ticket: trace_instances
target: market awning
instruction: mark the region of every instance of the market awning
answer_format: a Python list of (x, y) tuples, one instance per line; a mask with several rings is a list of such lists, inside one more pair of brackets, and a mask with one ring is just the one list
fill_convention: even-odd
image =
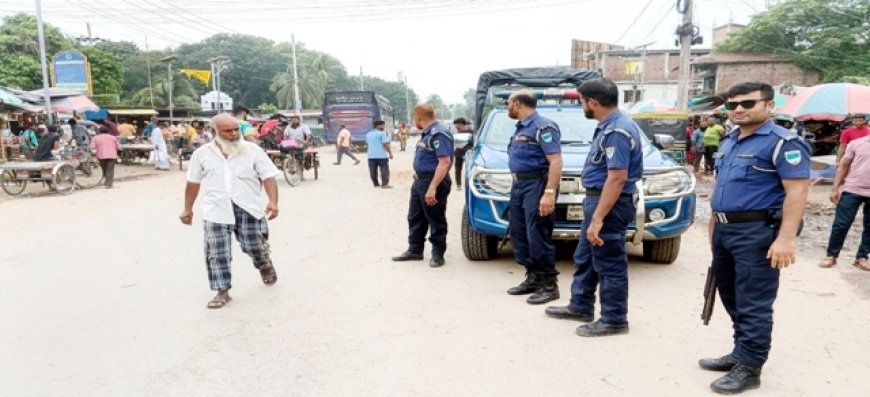
[(100, 110), (99, 106), (93, 103), (90, 99), (83, 95), (73, 96), (58, 98), (52, 98), (51, 101), (52, 111), (61, 113), (72, 113), (76, 111), (93, 110)]
[(11, 106), (15, 106), (19, 105), (24, 102), (13, 93), (0, 88), (0, 103)]
[(153, 109), (147, 109), (143, 108), (137, 109), (117, 109), (107, 108), (107, 109), (111, 115), (137, 116), (146, 115), (158, 115), (157, 111)]

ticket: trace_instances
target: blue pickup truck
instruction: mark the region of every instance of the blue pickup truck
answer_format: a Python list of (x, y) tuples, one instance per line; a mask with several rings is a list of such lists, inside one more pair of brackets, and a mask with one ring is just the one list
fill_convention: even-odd
[[(575, 88), (564, 88), (598, 76), (596, 72), (561, 68), (536, 68), (495, 71), (482, 74), (478, 86), (477, 109), (475, 125), (479, 126), (473, 138), (473, 149), (466, 153), (466, 203), (462, 216), (461, 234), (464, 255), (471, 260), (489, 260), (497, 255), (500, 243), (508, 233), (508, 205), (512, 181), (508, 166), (507, 143), (515, 131), (515, 121), (508, 117), (504, 101), (509, 92), (489, 92), (492, 87), (509, 90), (522, 86), (536, 89), (539, 98), (538, 113), (556, 122), (561, 129), (564, 166), (555, 213), (554, 240), (578, 240), (583, 224), (583, 201), (585, 191), (581, 183), (582, 168), (588, 155), (597, 121), (586, 119)], [(652, 142), (641, 134), (644, 163), (644, 177), (640, 183), (635, 222), (630, 225), (627, 240), (636, 245), (642, 243), (644, 260), (657, 263), (673, 263), (679, 254), (681, 236), (693, 224), (696, 201), (694, 176), (658, 150), (673, 144), (673, 137), (657, 135)]]

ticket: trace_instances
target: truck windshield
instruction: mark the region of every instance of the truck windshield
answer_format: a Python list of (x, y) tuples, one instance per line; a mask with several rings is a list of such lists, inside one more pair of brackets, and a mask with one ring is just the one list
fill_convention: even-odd
[[(597, 122), (596, 120), (587, 119), (581, 111), (558, 111), (554, 109), (539, 108), (538, 112), (544, 117), (551, 119), (558, 125), (561, 132), (561, 143), (564, 144), (590, 145), (592, 141)], [(515, 133), (517, 121), (509, 118), (506, 111), (502, 110), (495, 113), (489, 126), (485, 142), (486, 144), (501, 145), (507, 145), (511, 136)]]

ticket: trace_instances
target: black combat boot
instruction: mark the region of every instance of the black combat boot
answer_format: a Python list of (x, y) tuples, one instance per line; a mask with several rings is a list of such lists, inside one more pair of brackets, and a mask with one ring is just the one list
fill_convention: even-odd
[(560, 295), (556, 276), (545, 276), (541, 277), (539, 286), (533, 295), (526, 299), (528, 304), (542, 304), (559, 299)]
[(738, 364), (733, 367), (729, 373), (714, 381), (710, 386), (713, 391), (722, 394), (737, 394), (746, 390), (755, 389), (760, 387), (760, 381), (761, 367), (750, 367), (742, 364)]
[(699, 366), (703, 369), (710, 371), (714, 371), (725, 372), (731, 371), (739, 362), (736, 357), (731, 354), (728, 354), (718, 358), (706, 358), (699, 360)]
[(540, 283), (540, 275), (536, 273), (526, 272), (526, 279), (522, 283), (515, 287), (510, 288), (507, 292), (510, 295), (521, 295), (534, 293), (537, 290)]

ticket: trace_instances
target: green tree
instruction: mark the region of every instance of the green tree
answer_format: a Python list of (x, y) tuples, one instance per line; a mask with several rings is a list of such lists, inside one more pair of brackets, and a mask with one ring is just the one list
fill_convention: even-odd
[[(347, 74), (344, 66), (336, 59), (328, 54), (317, 51), (301, 49), (297, 47), (297, 71), (299, 79), (299, 94), (304, 108), (321, 108), (325, 91), (336, 78)], [(284, 109), (294, 108), (293, 97), (294, 93), (292, 67), (292, 60), (290, 60), (286, 71), (276, 74), (270, 87), (271, 91), (275, 92), (278, 106)]]
[[(0, 85), (12, 87), (24, 90), (32, 90), (42, 86), (42, 80), (41, 67), (39, 59), (39, 44), (37, 30), (37, 22), (34, 16), (21, 13), (3, 18), (3, 22), (0, 26)], [(49, 61), (52, 54), (65, 49), (69, 49), (73, 47), (72, 41), (66, 37), (56, 28), (48, 24), (45, 24), (46, 49)]]
[[(173, 90), (172, 95), (175, 108), (186, 109), (195, 109), (199, 107), (198, 94), (189, 79), (177, 72), (173, 77)], [(161, 76), (154, 79), (153, 94), (154, 106), (164, 108), (168, 107), (168, 84), (166, 76)], [(151, 93), (147, 87), (141, 89), (133, 96), (132, 101), (134, 105), (141, 106), (151, 106)]]
[(122, 85), (124, 81), (124, 67), (120, 60), (116, 56), (93, 47), (84, 47), (79, 50), (88, 58), (91, 70), (93, 93), (95, 95), (103, 95), (107, 94), (120, 95), (122, 91)]
[(865, 0), (787, 0), (753, 17), (749, 26), (733, 35), (716, 47), (716, 51), (763, 53), (771, 53), (779, 55), (802, 67), (820, 70), (823, 82), (836, 82), (850, 76), (870, 76), (870, 22), (870, 3)]
[(37, 57), (19, 53), (8, 53), (4, 52), (0, 54), (0, 86), (10, 87), (25, 90), (32, 90), (42, 86), (41, 73), (41, 66)]
[(273, 114), (278, 112), (279, 108), (275, 105), (271, 103), (263, 103), (258, 106), (258, 107), (262, 114), (266, 115), (267, 114)]

